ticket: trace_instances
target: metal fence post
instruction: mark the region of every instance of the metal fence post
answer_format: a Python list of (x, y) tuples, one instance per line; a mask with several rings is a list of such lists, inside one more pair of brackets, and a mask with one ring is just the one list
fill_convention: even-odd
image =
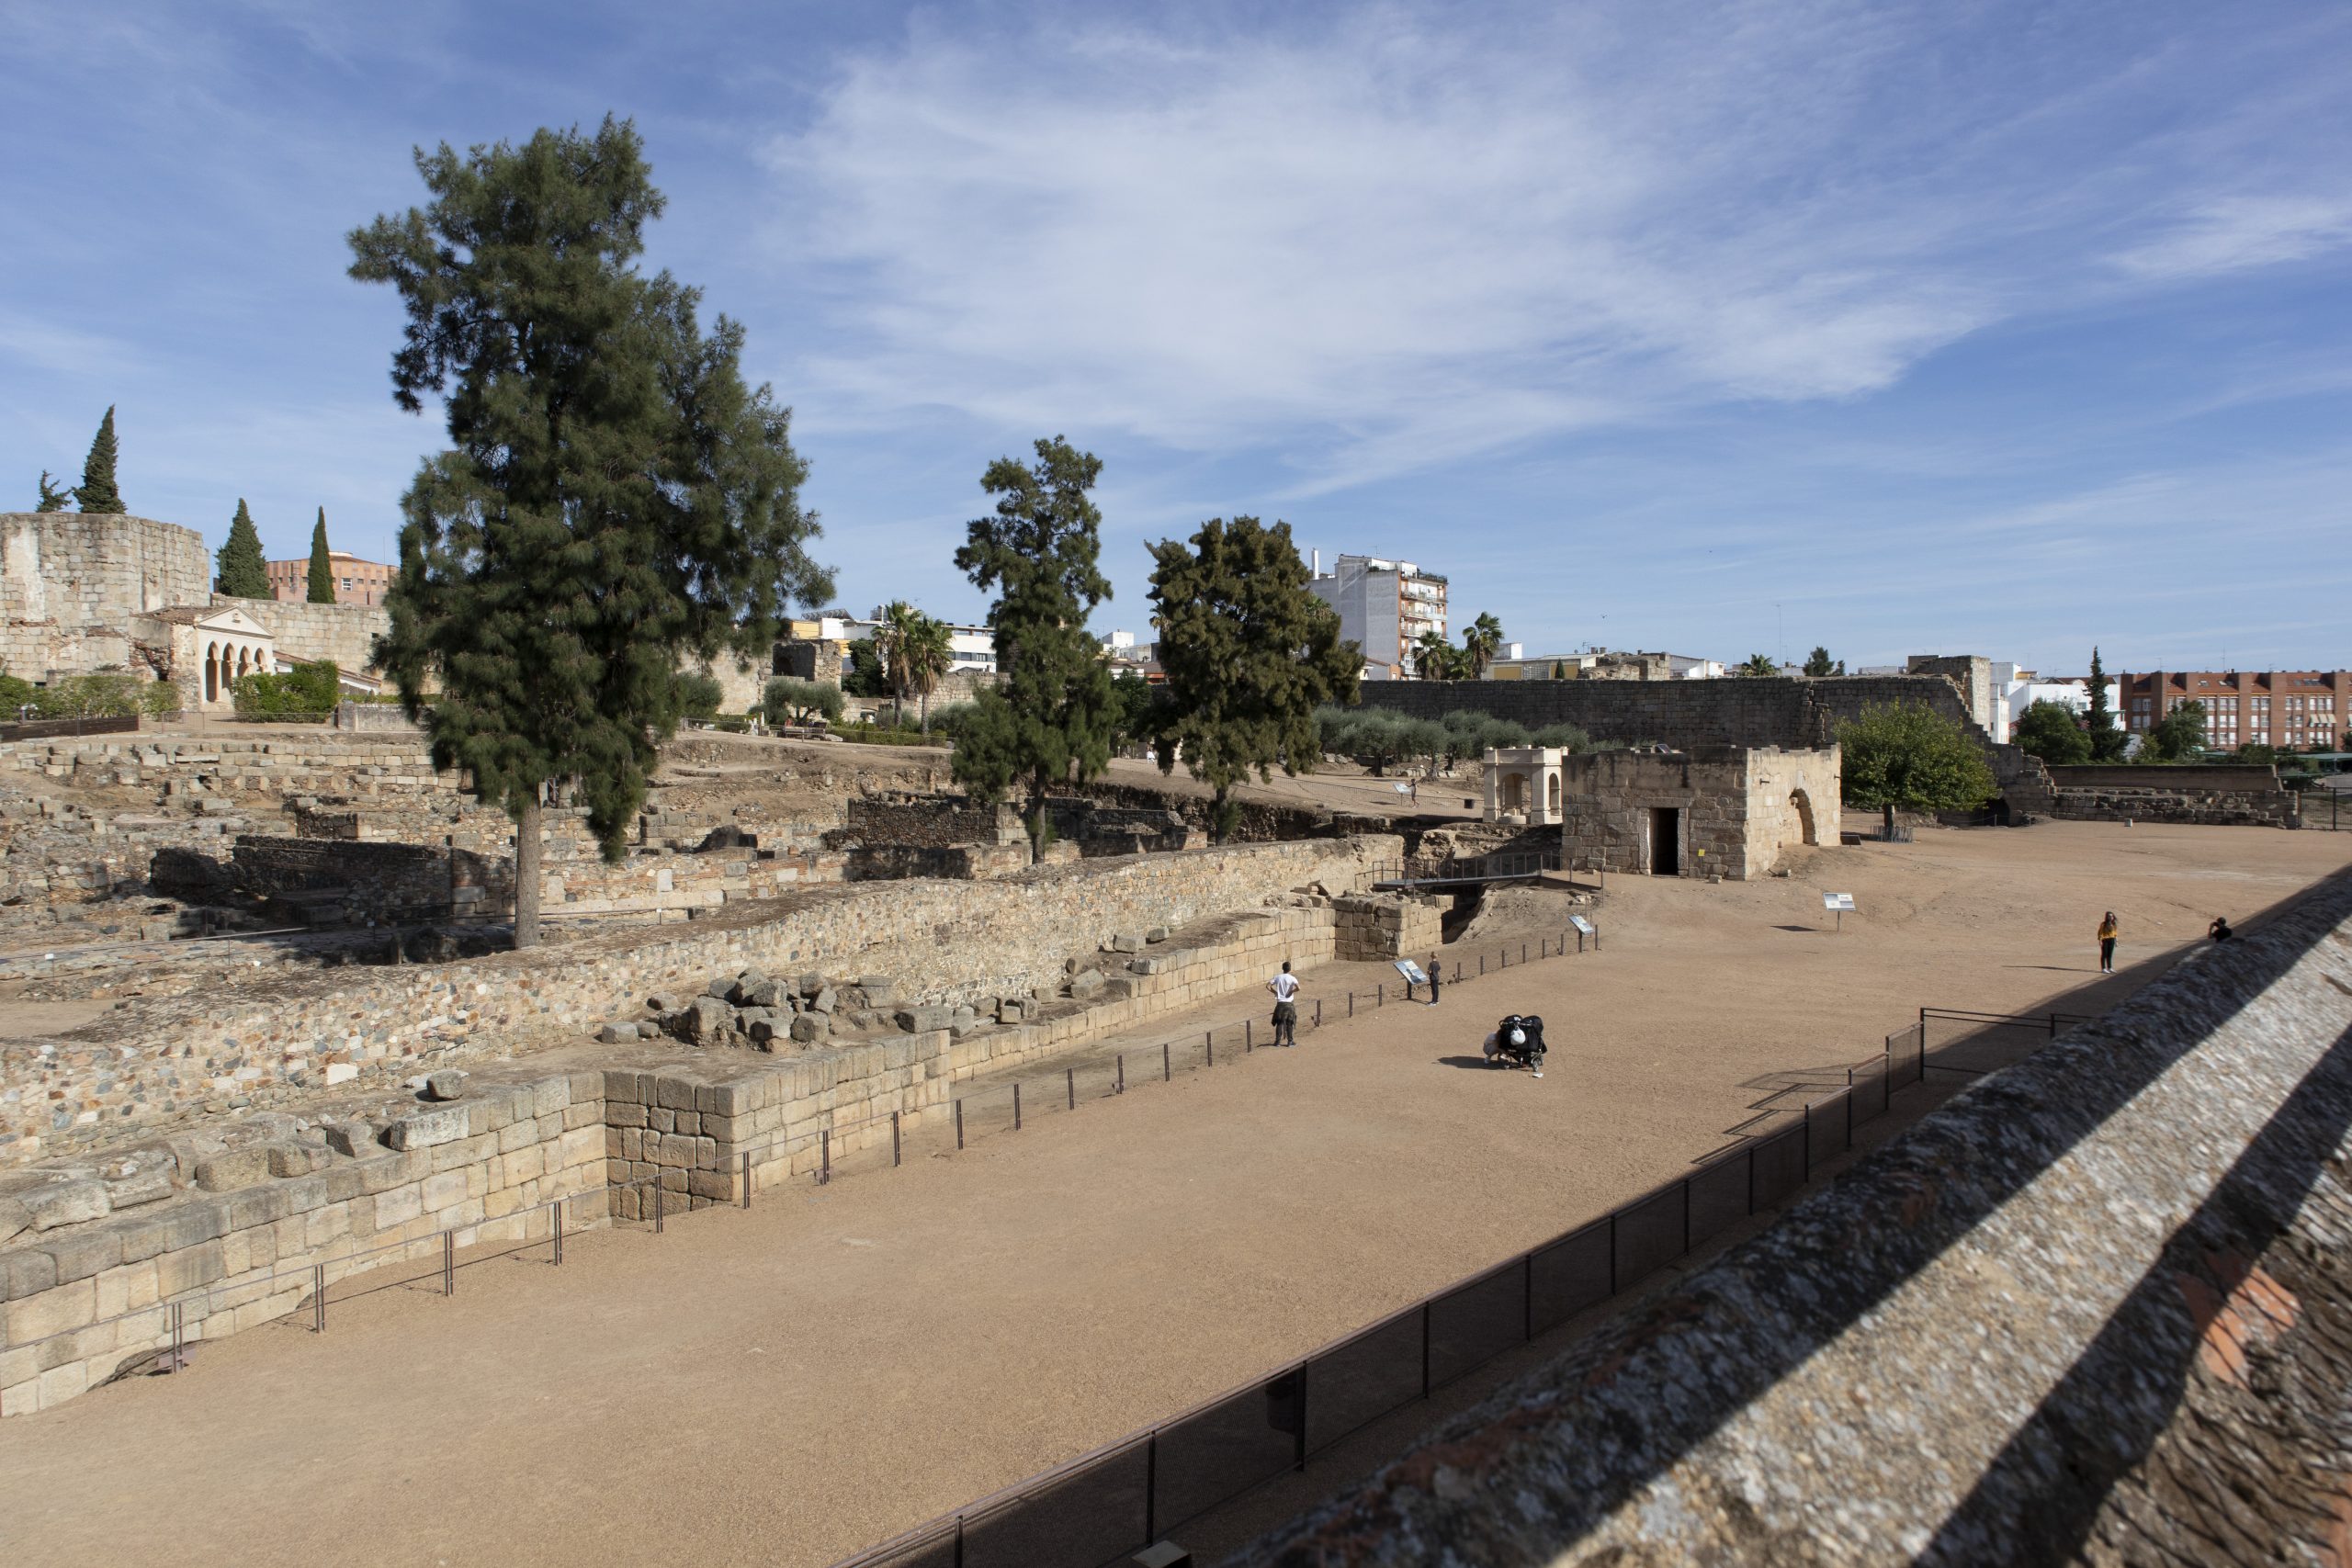
[(1482, 953), (1478, 960), (1478, 973), (1480, 976), (1484, 976), (1487, 971), (1486, 957)]
[(1376, 1009), (1385, 1007), (1385, 982), (1376, 987)]
[(1523, 965), (1527, 961), (1527, 945), (1525, 942), (1522, 942), (1521, 955)]
[(1172, 1082), (1172, 1066), (1170, 1043), (1163, 1042), (1163, 1082)]
[(655, 1233), (660, 1234), (663, 1231), (665, 1220), (665, 1203), (664, 1190), (658, 1176), (653, 1180)]
[(1254, 1049), (1254, 1021), (1245, 1020), (1245, 1055), (1249, 1054)]
[(561, 1267), (564, 1238), (564, 1213), (566, 1200), (559, 1199), (551, 1205), (552, 1212), (553, 1264), (557, 1267)]
[(1318, 998), (1315, 1001), (1314, 1022), (1314, 1027), (1319, 1029), (1322, 1025), (1322, 1000)]
[(1206, 1055), (1205, 1061), (1207, 1067), (1213, 1068), (1215, 1064), (1213, 1032), (1211, 1031), (1204, 1038)]
[(1349, 1010), (1348, 1015), (1351, 1020), (1355, 1013), (1355, 994), (1351, 988), (1348, 995), (1348, 1003)]
[(900, 1112), (894, 1110), (891, 1113), (892, 1164), (895, 1168), (901, 1164), (900, 1121)]
[(443, 1279), (445, 1297), (454, 1294), (454, 1230), (445, 1230), (441, 1233), (443, 1244)]
[(314, 1332), (324, 1333), (326, 1325), (326, 1286), (325, 1267), (323, 1262), (314, 1266), (313, 1273)]
[(1075, 1073), (1074, 1067), (1066, 1069), (1068, 1098), (1068, 1109), (1071, 1111), (1075, 1110)]
[(1020, 1086), (1017, 1081), (1012, 1086), (1013, 1130), (1020, 1131), (1022, 1126), (1022, 1109)]
[(739, 1156), (741, 1184), (741, 1207), (747, 1211), (751, 1208), (752, 1198), (752, 1181), (751, 1154), (747, 1149)]
[(956, 1147), (959, 1152), (965, 1148), (964, 1121), (962, 1101), (959, 1098), (954, 1103), (954, 1112)]

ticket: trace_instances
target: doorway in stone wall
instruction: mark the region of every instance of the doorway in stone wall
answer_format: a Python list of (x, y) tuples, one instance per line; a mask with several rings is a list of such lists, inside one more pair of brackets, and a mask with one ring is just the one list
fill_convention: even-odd
[(1801, 829), (1801, 842), (1805, 845), (1815, 845), (1818, 842), (1815, 818), (1808, 795), (1803, 788), (1792, 791), (1791, 804), (1796, 813)]
[(1679, 875), (1679, 824), (1680, 809), (1677, 807), (1652, 807), (1650, 814), (1650, 873), (1655, 875), (1674, 876)]

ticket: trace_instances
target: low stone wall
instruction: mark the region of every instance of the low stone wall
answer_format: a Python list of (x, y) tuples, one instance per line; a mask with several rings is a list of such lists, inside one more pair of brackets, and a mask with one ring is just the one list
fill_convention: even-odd
[(951, 1005), (1059, 987), (1066, 955), (1093, 950), (1104, 933), (1171, 924), (1261, 904), (1268, 896), (1316, 883), (1337, 894), (1367, 886), (1375, 866), (1402, 861), (1401, 840), (1374, 837), (1240, 846), (1042, 867), (984, 882), (865, 883), (800, 893), (770, 904), (733, 905), (658, 941), (637, 930), (451, 964), (315, 972), (215, 990), (202, 998), (135, 999), (93, 1026), (41, 1042), (0, 1042), (0, 1166), (138, 1137), (150, 1123), (207, 1111), (282, 1102), (352, 1078), (388, 1082), (408, 1075), (426, 1055), (472, 1056), (578, 1034), (652, 992), (697, 990), (716, 972), (830, 969), (891, 976), (903, 998)]
[(2055, 793), (2052, 815), (2074, 820), (2140, 820), (2166, 823), (2292, 827), (2299, 822), (2298, 799), (2280, 784), (2275, 767), (2239, 766), (2208, 767), (2062, 765), (2048, 770)]
[(1748, 1242), (1434, 1432), (1368, 1482), (1232, 1560), (1292, 1568), (1449, 1563), (2232, 1562), (2331, 1561), (2339, 1534), (2342, 1454), (2352, 1440), (2352, 1287), (2342, 1260), (2352, 1213), (2352, 877), (2337, 876), (2248, 939), (2199, 950), (2123, 1006), (1964, 1092)]
[(1335, 952), (1340, 961), (1391, 962), (1400, 958), (1422, 958), (1436, 952), (1442, 941), (1442, 918), (1435, 900), (1414, 897), (1385, 895), (1338, 898), (1335, 902)]
[[(603, 1074), (592, 1071), (481, 1080), (456, 1105), (420, 1108), (400, 1150), (370, 1143), (337, 1150), (322, 1133), (200, 1154), (191, 1139), (154, 1145), (127, 1180), (105, 1181), (98, 1165), (0, 1198), (0, 1232), (15, 1232), (28, 1192), (40, 1200), (33, 1230), (0, 1254), (0, 1416), (52, 1408), (171, 1344), (170, 1303), (179, 1301), (187, 1340), (219, 1339), (282, 1316), (310, 1300), (316, 1267), (324, 1266), (329, 1288), (368, 1270), (417, 1262), (438, 1232), (454, 1231), (456, 1246), (518, 1243), (548, 1235), (550, 1201), (602, 1190), (607, 1178)], [(602, 1224), (606, 1204), (573, 1204), (567, 1224)]]

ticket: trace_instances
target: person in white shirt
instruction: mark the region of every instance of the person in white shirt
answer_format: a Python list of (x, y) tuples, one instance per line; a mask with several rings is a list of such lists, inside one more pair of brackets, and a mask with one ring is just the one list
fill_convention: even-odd
[(1279, 975), (1269, 982), (1269, 988), (1276, 998), (1273, 1012), (1274, 1044), (1280, 1046), (1295, 1046), (1296, 998), (1299, 989), (1299, 980), (1292, 974), (1290, 962), (1285, 961)]

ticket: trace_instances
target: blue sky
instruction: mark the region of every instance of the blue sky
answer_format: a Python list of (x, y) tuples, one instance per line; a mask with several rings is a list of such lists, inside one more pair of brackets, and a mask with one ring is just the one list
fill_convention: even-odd
[(0, 0), (7, 198), (0, 209), (0, 505), (28, 506), (40, 468), (75, 476), (99, 412), (116, 403), (131, 508), (220, 536), (242, 494), (273, 554), (300, 554), (319, 504), (338, 546), (390, 559), (400, 493), (441, 431), (390, 400), (396, 300), (345, 278), (347, 230), (421, 198), (411, 147), (523, 138), (537, 126), (634, 117), (671, 204), (650, 253), (749, 328), (749, 367), (791, 405), (844, 604), (902, 596), (957, 618), (985, 607), (949, 563), (988, 460), (1058, 432), (1104, 457), (1106, 629), (1146, 626), (1147, 543), (1238, 512), (1290, 520), (1303, 546), (1404, 556), (1450, 574), (1457, 618), (1491, 609), (1532, 653), (1600, 642), (1726, 658), (1827, 647), (1854, 664), (1963, 650), (2078, 672), (2096, 639), (2111, 667), (2352, 666), (2352, 8), (2313, 4), (1861, 4), (1256, 6), (140, 4), (94, 8)]

